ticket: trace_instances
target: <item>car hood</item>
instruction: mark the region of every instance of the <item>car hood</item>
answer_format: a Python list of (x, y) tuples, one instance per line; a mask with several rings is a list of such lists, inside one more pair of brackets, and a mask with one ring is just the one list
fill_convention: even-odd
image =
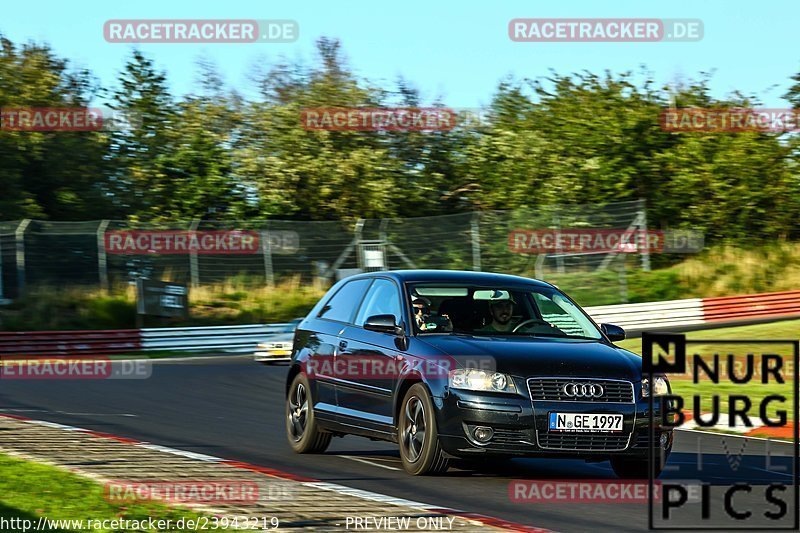
[(493, 359), (497, 371), (524, 377), (533, 376), (561, 377), (566, 376), (626, 379), (636, 381), (641, 379), (641, 357), (628, 351), (600, 341), (549, 339), (525, 337), (497, 337), (442, 335), (432, 335), (416, 338), (423, 342), (454, 358), (464, 366), (469, 366), (471, 357), (474, 361), (481, 361), (481, 356)]

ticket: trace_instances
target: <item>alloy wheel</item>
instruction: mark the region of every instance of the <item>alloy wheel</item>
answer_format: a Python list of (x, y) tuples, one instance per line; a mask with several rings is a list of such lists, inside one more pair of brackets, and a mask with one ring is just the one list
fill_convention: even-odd
[(416, 462), (421, 455), (425, 444), (426, 428), (425, 412), (424, 407), (420, 399), (416, 396), (412, 396), (406, 403), (404, 410), (404, 422), (402, 438), (402, 443), (406, 456), (410, 462)]
[(297, 384), (288, 401), (288, 415), (290, 422), (290, 432), (292, 437), (295, 441), (299, 441), (303, 437), (306, 428), (308, 413), (308, 399), (306, 389), (302, 382)]

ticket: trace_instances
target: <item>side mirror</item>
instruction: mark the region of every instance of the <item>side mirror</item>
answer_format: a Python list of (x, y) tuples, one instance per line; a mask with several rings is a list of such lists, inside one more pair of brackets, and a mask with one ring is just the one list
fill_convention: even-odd
[(396, 335), (398, 336), (403, 335), (404, 332), (403, 328), (395, 323), (395, 317), (389, 313), (384, 315), (378, 315), (370, 316), (365, 322), (363, 327), (367, 330)]
[(626, 335), (624, 329), (618, 326), (611, 324), (601, 324), (601, 329), (606, 336), (612, 341), (620, 341), (625, 339)]

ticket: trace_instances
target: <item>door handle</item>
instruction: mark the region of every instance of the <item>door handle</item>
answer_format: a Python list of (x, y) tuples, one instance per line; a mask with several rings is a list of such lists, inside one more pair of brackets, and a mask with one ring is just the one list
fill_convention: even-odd
[(341, 350), (345, 350), (346, 349), (348, 344), (347, 341), (342, 340), (342, 341), (339, 342), (339, 347)]

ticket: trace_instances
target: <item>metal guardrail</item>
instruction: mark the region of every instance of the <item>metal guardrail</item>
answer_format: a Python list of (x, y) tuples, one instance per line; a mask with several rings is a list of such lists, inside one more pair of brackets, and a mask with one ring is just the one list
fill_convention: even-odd
[(270, 335), (283, 331), (289, 325), (285, 323), (277, 324), (230, 326), (195, 327), (175, 328), (141, 328), (142, 350), (146, 351), (159, 350), (195, 351), (206, 350), (218, 350), (230, 352), (253, 352), (256, 345)]
[[(0, 332), (0, 355), (103, 355), (157, 350), (172, 351), (211, 351), (241, 353), (253, 352), (258, 343), (284, 330), (289, 323), (247, 325), (170, 328), (147, 328), (135, 330), (58, 331), (54, 332)], [(719, 326), (726, 322), (742, 323), (800, 316), (800, 290), (783, 292), (726, 297), (587, 307), (587, 311), (597, 323), (614, 323), (632, 333), (651, 329), (679, 329), (707, 325)]]
[(142, 347), (140, 334), (139, 330), (101, 330), (77, 331), (23, 332), (0, 332), (0, 355), (70, 355), (78, 353), (89, 355), (106, 355), (116, 353), (127, 353), (139, 351)]
[(613, 323), (633, 332), (655, 329), (694, 327), (711, 324), (718, 325), (727, 322), (755, 322), (773, 318), (785, 318), (800, 316), (800, 290), (770, 293), (698, 299), (687, 299), (658, 302), (589, 307), (585, 309), (597, 323)]
[(738, 320), (744, 318), (761, 319), (795, 315), (800, 314), (800, 290), (742, 296), (709, 298), (703, 300), (703, 311), (706, 322), (716, 322)]
[(673, 327), (677, 328), (701, 325), (705, 323), (702, 303), (703, 299), (686, 299), (682, 300), (589, 307), (585, 308), (586, 312), (598, 323), (611, 323), (619, 326), (629, 331), (640, 331), (648, 329)]

